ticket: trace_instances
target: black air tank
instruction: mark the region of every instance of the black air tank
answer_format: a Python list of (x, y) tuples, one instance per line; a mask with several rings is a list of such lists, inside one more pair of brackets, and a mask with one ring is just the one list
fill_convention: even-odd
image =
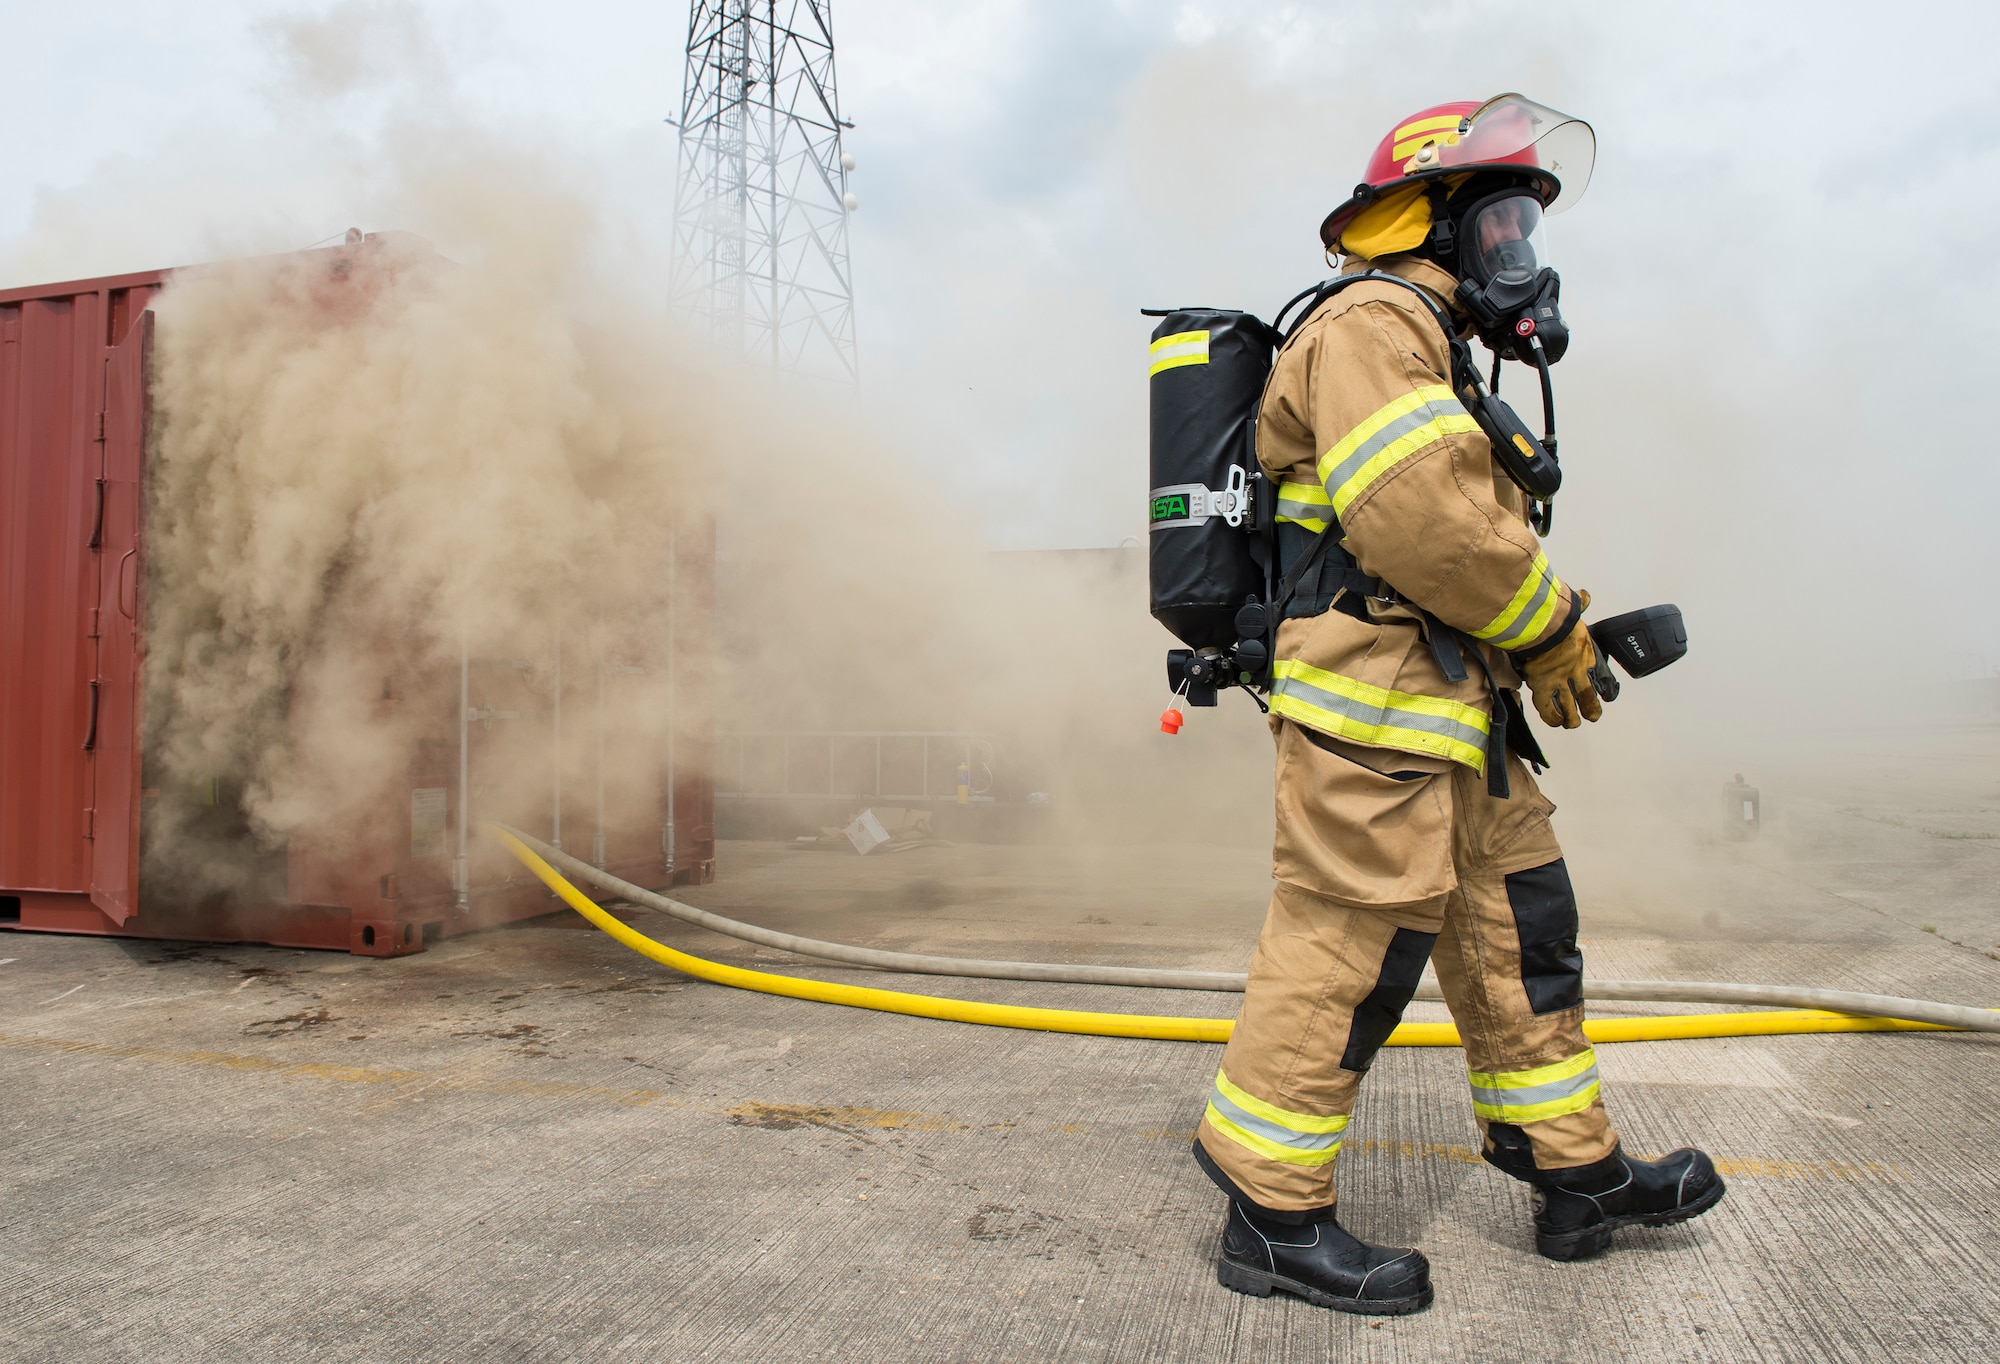
[(1264, 590), (1263, 572), (1253, 556), (1248, 494), (1256, 473), (1255, 422), (1278, 335), (1257, 317), (1238, 311), (1189, 307), (1167, 313), (1153, 333), (1149, 368), (1150, 409), (1149, 571), (1152, 615), (1190, 648), (1227, 647), (1236, 643), (1235, 613)]

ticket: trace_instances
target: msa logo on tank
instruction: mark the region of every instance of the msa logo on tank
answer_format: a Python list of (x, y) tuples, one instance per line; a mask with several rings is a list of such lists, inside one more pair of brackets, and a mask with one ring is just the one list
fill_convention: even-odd
[(1153, 489), (1149, 496), (1149, 530), (1158, 530), (1173, 527), (1202, 525), (1211, 519), (1219, 517), (1232, 527), (1240, 526), (1249, 508), (1247, 472), (1242, 466), (1233, 466), (1228, 470), (1226, 487), (1214, 490), (1200, 483), (1179, 484)]

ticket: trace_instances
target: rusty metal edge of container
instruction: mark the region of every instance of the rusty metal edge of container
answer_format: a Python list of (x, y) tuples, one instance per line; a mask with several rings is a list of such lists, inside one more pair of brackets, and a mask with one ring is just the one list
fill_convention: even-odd
[(131, 288), (162, 286), (173, 272), (172, 268), (125, 274), (0, 289), (0, 306), (34, 300), (71, 297), (87, 293), (102, 293)]

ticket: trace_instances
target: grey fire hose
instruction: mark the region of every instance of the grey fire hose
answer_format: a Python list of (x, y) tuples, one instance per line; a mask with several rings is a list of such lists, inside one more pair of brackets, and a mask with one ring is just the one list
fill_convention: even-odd
[[(1248, 981), (1245, 973), (964, 959), (869, 949), (811, 939), (739, 922), (660, 895), (595, 867), (517, 829), (503, 827), (553, 865), (607, 893), (712, 931), (774, 949), (841, 963), (913, 974), (1242, 993)], [(1585, 999), (1604, 1001), (1754, 1004), (1813, 1009), (1933, 1024), (1979, 1032), (2000, 1033), (2000, 1012), (1988, 1009), (1838, 990), (1710, 982), (1585, 979)], [(1415, 998), (1434, 1001), (1443, 999), (1437, 984), (1426, 978)]]

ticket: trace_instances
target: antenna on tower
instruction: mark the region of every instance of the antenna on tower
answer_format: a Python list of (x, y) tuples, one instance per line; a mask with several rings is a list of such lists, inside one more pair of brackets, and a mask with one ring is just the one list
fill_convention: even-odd
[(673, 301), (724, 353), (778, 369), (855, 384), (859, 382), (846, 218), (859, 205), (846, 184), (855, 160), (843, 150), (842, 134), (853, 126), (840, 116), (829, 0), (692, 0), (681, 110), (673, 265)]

